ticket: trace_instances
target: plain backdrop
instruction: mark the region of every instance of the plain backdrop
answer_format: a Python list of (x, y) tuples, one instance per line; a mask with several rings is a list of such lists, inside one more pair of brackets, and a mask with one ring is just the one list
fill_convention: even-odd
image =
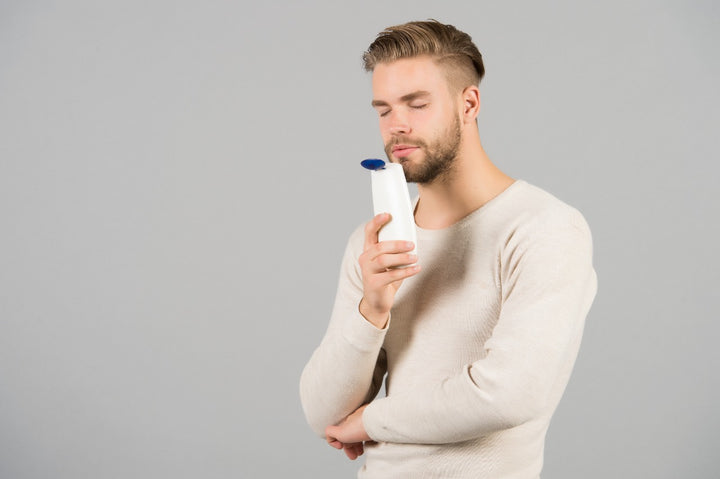
[(1, 0), (0, 5), (0, 478), (352, 478), (359, 466), (315, 437), (304, 421), (298, 396), (298, 377), (328, 322), (342, 252), (351, 230), (371, 217), (370, 176), (357, 165), (362, 158), (383, 156), (374, 110), (370, 109), (370, 77), (361, 70), (361, 54), (383, 27), (411, 20), (437, 18), (470, 33), (484, 55), (487, 73), (481, 85), (480, 135), (488, 153), (506, 173), (546, 189), (583, 212), (593, 230), (599, 291), (589, 317), (574, 374), (548, 432), (543, 478), (715, 478), (720, 440), (719, 322), (718, 179), (720, 7), (716, 1), (362, 1), (61, 1)]

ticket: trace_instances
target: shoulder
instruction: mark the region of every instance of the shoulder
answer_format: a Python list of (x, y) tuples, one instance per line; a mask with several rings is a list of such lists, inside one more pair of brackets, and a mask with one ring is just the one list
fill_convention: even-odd
[[(506, 219), (499, 238), (499, 253), (500, 281), (509, 284), (515, 284), (521, 279), (526, 284), (534, 285), (537, 291), (543, 291), (573, 282), (585, 284), (595, 284), (595, 276), (593, 266), (593, 243), (590, 229), (584, 217), (578, 210), (541, 189), (526, 183), (516, 197), (514, 207)], [(513, 288), (507, 288), (508, 294)]]
[(590, 229), (583, 215), (578, 210), (544, 190), (521, 180), (512, 186), (513, 189), (503, 202), (502, 207), (495, 210), (495, 240), (501, 264), (515, 264), (529, 261), (543, 265), (558, 264), (565, 261), (585, 263), (592, 260), (593, 243)]
[(507, 229), (505, 233), (522, 233), (526, 235), (531, 235), (554, 232), (582, 233), (590, 237), (590, 229), (582, 213), (578, 210), (545, 190), (521, 180), (518, 180), (517, 184), (513, 185), (514, 189), (501, 213)]

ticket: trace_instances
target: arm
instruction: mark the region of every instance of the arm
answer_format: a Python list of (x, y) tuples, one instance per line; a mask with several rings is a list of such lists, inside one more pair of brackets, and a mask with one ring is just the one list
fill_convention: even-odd
[(302, 372), (300, 383), (300, 397), (307, 420), (314, 432), (325, 438), (325, 428), (342, 420), (366, 400), (372, 400), (379, 389), (384, 372), (382, 363), (375, 370), (386, 331), (377, 328), (363, 318), (358, 309), (362, 296), (362, 285), (357, 260), (357, 234), (353, 234), (346, 248), (342, 262), (337, 291), (329, 325), (324, 337)]
[(542, 226), (528, 230), (518, 230), (510, 237), (501, 254), (502, 311), (492, 336), (485, 344), (486, 356), (436, 385), (376, 400), (368, 405), (363, 412), (362, 421), (369, 437), (377, 441), (404, 443), (447, 443), (467, 440), (517, 426), (527, 421), (552, 412), (564, 388), (577, 353), (585, 318), (596, 292), (596, 277), (592, 265), (592, 243), (589, 229), (579, 213), (575, 212), (570, 220), (565, 217), (545, 222)]
[(377, 215), (365, 228), (364, 237), (359, 230), (352, 235), (344, 255), (335, 303), (327, 332), (302, 373), (300, 384), (301, 400), (306, 417), (312, 428), (320, 437), (325, 437), (325, 427), (338, 423), (363, 404), (373, 399), (379, 390), (386, 370), (385, 356), (381, 349), (389, 321), (389, 312), (395, 292), (403, 278), (416, 273), (418, 269), (387, 270), (388, 266), (410, 262), (406, 256), (409, 247), (390, 242), (377, 243), (377, 231), (389, 220), (389, 216)]

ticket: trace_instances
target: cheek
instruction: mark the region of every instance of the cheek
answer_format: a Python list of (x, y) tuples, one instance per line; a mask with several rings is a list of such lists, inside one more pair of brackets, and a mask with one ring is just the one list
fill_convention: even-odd
[(448, 121), (448, 116), (446, 112), (439, 108), (434, 108), (430, 109), (425, 109), (417, 111), (414, 117), (414, 122), (416, 129), (433, 130), (444, 124)]
[(439, 109), (434, 111), (431, 119), (427, 120), (432, 122), (437, 125), (445, 125), (452, 122), (454, 119), (454, 112), (449, 109)]

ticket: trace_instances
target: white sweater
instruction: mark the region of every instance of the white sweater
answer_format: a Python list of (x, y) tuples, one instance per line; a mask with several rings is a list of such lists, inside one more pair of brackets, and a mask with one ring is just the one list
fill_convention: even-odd
[[(366, 462), (357, 475), (361, 478), (538, 478), (542, 468), (544, 440), (550, 419), (567, 384), (579, 348), (585, 319), (596, 292), (596, 277), (592, 264), (592, 239), (583, 215), (546, 192), (523, 181), (517, 181), (498, 196), (451, 227), (440, 230), (418, 229), (418, 253), (421, 273), (404, 281), (396, 296), (389, 325), (380, 331), (359, 315), (358, 306), (363, 294), (358, 259), (363, 247), (363, 230), (359, 227), (350, 238), (344, 256), (334, 308), (326, 334), (302, 373), (300, 391), (304, 411), (313, 431), (324, 437), (325, 426), (337, 423), (365, 402), (371, 402), (364, 412), (363, 423), (373, 442), (365, 446)], [(386, 373), (386, 397), (376, 398)]]

